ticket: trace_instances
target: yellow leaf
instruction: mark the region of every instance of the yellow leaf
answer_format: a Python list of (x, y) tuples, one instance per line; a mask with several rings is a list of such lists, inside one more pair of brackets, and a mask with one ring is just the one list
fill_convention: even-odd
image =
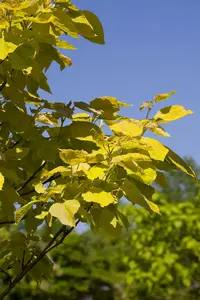
[(147, 137), (144, 138), (145, 142), (151, 147), (148, 150), (149, 154), (151, 158), (157, 160), (164, 161), (165, 158), (169, 150), (165, 146), (155, 139)]
[(167, 99), (173, 95), (176, 91), (174, 89), (172, 92), (168, 93), (158, 94), (154, 96), (155, 103), (156, 102), (160, 102)]
[(157, 112), (157, 113), (154, 118), (157, 122), (165, 123), (180, 119), (181, 118), (189, 114), (193, 114), (194, 113), (190, 110), (184, 110), (186, 109), (182, 106), (176, 105), (172, 105), (174, 106), (169, 106), (164, 108)]
[(99, 189), (98, 192), (97, 189), (95, 190), (96, 192), (91, 192), (83, 193), (82, 195), (84, 200), (88, 202), (92, 202), (99, 203), (101, 207), (104, 207), (109, 205), (110, 204), (115, 202), (115, 197), (110, 193), (108, 193), (104, 191)]
[(141, 182), (146, 184), (149, 185), (156, 179), (156, 172), (155, 168), (150, 162), (146, 161), (138, 163), (130, 160), (128, 161), (124, 161), (119, 163), (119, 165), (123, 167), (126, 171), (129, 176), (134, 178)]
[(70, 226), (75, 227), (75, 220), (74, 216), (77, 212), (80, 206), (80, 203), (76, 200), (68, 200), (63, 203), (56, 203), (51, 206), (49, 211), (51, 215), (59, 219), (62, 224)]
[(97, 178), (101, 178), (104, 174), (105, 168), (97, 167), (93, 166), (95, 167), (90, 168), (86, 173), (88, 178), (91, 180), (93, 180)]
[(43, 185), (42, 183), (36, 183), (38, 184), (34, 185), (35, 191), (38, 193), (43, 193), (47, 190), (46, 189)]
[(154, 203), (146, 199), (145, 201), (146, 201), (151, 210), (155, 212), (156, 213), (160, 214), (160, 210), (158, 206)]
[(15, 51), (15, 49), (19, 46), (15, 44), (14, 44), (11, 42), (7, 42), (5, 41), (3, 35), (0, 39), (0, 60), (4, 60), (8, 55), (9, 54)]
[(50, 177), (55, 174), (57, 173), (61, 173), (61, 175), (67, 174), (70, 175), (71, 173), (70, 169), (68, 167), (62, 166), (58, 166), (60, 167), (57, 167), (48, 172), (48, 177)]
[(137, 161), (151, 161), (150, 157), (146, 155), (139, 153), (127, 153), (129, 154), (120, 155), (113, 157), (112, 162), (117, 163), (121, 161), (125, 161), (132, 160), (139, 162)]
[(145, 120), (143, 121), (144, 127), (144, 129), (147, 129), (151, 131), (160, 136), (166, 137), (170, 137), (170, 136), (159, 124), (154, 121), (150, 120)]
[(142, 134), (143, 130), (143, 126), (141, 122), (139, 120), (135, 120), (131, 119), (129, 120), (125, 120), (120, 122), (116, 124), (111, 125), (109, 126), (112, 131), (116, 134), (120, 136), (127, 136), (136, 137)]
[(0, 175), (0, 190), (4, 189), (3, 188), (4, 182), (5, 180), (3, 175), (2, 174), (1, 172)]

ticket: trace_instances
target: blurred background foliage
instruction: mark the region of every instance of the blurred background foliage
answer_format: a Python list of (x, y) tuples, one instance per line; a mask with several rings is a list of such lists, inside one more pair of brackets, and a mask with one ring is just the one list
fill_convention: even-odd
[[(122, 207), (130, 221), (130, 227), (128, 231), (124, 231), (117, 237), (104, 235), (87, 230), (80, 233), (72, 233), (61, 246), (51, 252), (48, 262), (43, 261), (43, 272), (46, 276), (46, 280), (39, 282), (34, 281), (34, 274), (41, 271), (41, 267), (36, 269), (14, 289), (7, 299), (12, 300), (24, 299), (51, 300), (57, 299), (84, 300), (137, 300), (141, 299), (148, 300), (170, 300), (176, 298), (176, 300), (191, 300), (200, 299), (200, 194), (200, 185), (184, 174), (172, 172), (168, 176), (168, 186), (154, 195), (154, 199), (161, 209), (162, 218), (158, 215), (154, 214), (150, 216), (148, 212), (139, 207), (133, 208), (132, 204), (122, 203)], [(14, 234), (16, 229), (14, 226), (0, 228), (0, 259), (3, 259), (3, 241), (8, 239), (10, 235)], [(0, 283), (1, 287), (9, 282), (9, 268), (6, 273), (0, 271)], [(192, 159), (186, 159), (194, 169), (200, 179), (200, 169)], [(38, 234), (46, 229), (41, 227)]]

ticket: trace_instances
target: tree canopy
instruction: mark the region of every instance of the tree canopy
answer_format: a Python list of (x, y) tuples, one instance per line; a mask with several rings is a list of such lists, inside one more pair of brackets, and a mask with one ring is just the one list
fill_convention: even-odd
[[(39, 282), (43, 276), (47, 276), (52, 271), (52, 264), (45, 254), (60, 244), (80, 222), (87, 222), (95, 231), (102, 230), (114, 234), (119, 234), (123, 226), (128, 227), (128, 219), (118, 207), (119, 200), (125, 196), (133, 205), (137, 204), (152, 212), (160, 213), (159, 208), (153, 200), (154, 184), (165, 186), (165, 173), (172, 169), (179, 169), (195, 179), (195, 172), (177, 154), (156, 139), (145, 136), (149, 131), (164, 137), (170, 136), (161, 125), (193, 113), (179, 105), (167, 106), (158, 111), (154, 116), (150, 117), (151, 109), (158, 102), (167, 100), (174, 92), (156, 95), (152, 101), (144, 102), (139, 109), (147, 109), (146, 119), (137, 120), (120, 115), (120, 108), (130, 106), (111, 96), (98, 97), (88, 102), (50, 102), (40, 97), (40, 90), (52, 93), (45, 74), (53, 62), (57, 62), (61, 70), (72, 65), (71, 59), (63, 53), (76, 48), (66, 40), (68, 36), (75, 38), (82, 37), (94, 43), (104, 44), (104, 32), (99, 18), (90, 11), (78, 9), (70, 0), (45, 1), (41, 0), (23, 1), (8, 0), (0, 2), (0, 91), (1, 95), (0, 108), (0, 226), (13, 226), (19, 229), (7, 239), (2, 241), (0, 246), (4, 250), (0, 259), (2, 272), (13, 272), (7, 288), (0, 296), (2, 300), (28, 272)], [(47, 226), (44, 236), (37, 237), (38, 226)], [(58, 229), (58, 220), (61, 224)], [(20, 229), (23, 224), (24, 230)]]

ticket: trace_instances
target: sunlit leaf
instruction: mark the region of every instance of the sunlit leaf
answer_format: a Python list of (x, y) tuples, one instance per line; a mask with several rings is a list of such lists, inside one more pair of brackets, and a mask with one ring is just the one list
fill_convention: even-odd
[(75, 218), (74, 216), (77, 212), (80, 206), (80, 203), (76, 200), (68, 200), (62, 203), (56, 203), (51, 206), (49, 211), (51, 215), (59, 219), (62, 224), (67, 225), (74, 227), (75, 225)]
[(185, 116), (194, 113), (190, 110), (184, 110), (186, 109), (182, 106), (176, 105), (172, 105), (174, 106), (169, 106), (164, 108), (159, 111), (158, 112), (154, 117), (154, 119), (158, 122), (165, 123), (174, 121), (179, 119)]
[(112, 203), (114, 203), (116, 199), (115, 198), (112, 194), (104, 191), (100, 189), (98, 191), (83, 193), (82, 196), (84, 200), (88, 202), (92, 202), (99, 203), (101, 207), (107, 206)]
[(155, 103), (156, 102), (160, 102), (167, 99), (173, 95), (175, 94), (173, 93), (177, 92), (173, 90), (172, 92), (168, 93), (158, 94), (154, 96)]

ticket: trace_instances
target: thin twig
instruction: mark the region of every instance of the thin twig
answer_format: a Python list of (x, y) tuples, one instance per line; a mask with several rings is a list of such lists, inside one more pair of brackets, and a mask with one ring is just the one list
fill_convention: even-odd
[(11, 283), (12, 279), (12, 278), (8, 273), (8, 272), (4, 270), (1, 268), (0, 267), (0, 272), (6, 275), (6, 276), (10, 283)]
[(146, 115), (146, 119), (149, 119), (149, 115), (152, 109), (152, 107), (148, 107), (147, 114)]
[(16, 222), (13, 220), (11, 221), (4, 221), (0, 222), (0, 226), (1, 225), (14, 224)]
[(6, 85), (7, 81), (8, 80), (3, 80), (5, 81), (1, 84), (0, 88), (0, 92), (3, 90)]
[(19, 192), (27, 186), (29, 182), (33, 180), (37, 174), (38, 173), (45, 167), (46, 163), (45, 161), (32, 175), (27, 179), (29, 180), (26, 180), (22, 186), (16, 191)]
[[(65, 225), (64, 225), (60, 228), (54, 236), (43, 250), (35, 259), (26, 264), (24, 268), (10, 283), (10, 284), (4, 291), (0, 296), (0, 300), (3, 300), (10, 292), (16, 285), (17, 283), (21, 281), (28, 272), (42, 259), (43, 259), (46, 254), (54, 248), (61, 244), (65, 239), (74, 229), (79, 224), (80, 220), (77, 220), (75, 226), (68, 229), (67, 230)], [(91, 203), (87, 210), (88, 211), (90, 210), (93, 204), (94, 203)], [(58, 237), (62, 234), (63, 234), (60, 240), (56, 241)]]
[[(61, 177), (61, 174), (57, 174), (59, 175), (53, 175), (48, 179), (47, 179), (41, 183), (43, 184), (43, 185), (52, 181)], [(35, 192), (35, 189), (32, 189), (28, 191), (23, 193), (19, 193), (21, 197), (22, 196), (25, 196)]]

